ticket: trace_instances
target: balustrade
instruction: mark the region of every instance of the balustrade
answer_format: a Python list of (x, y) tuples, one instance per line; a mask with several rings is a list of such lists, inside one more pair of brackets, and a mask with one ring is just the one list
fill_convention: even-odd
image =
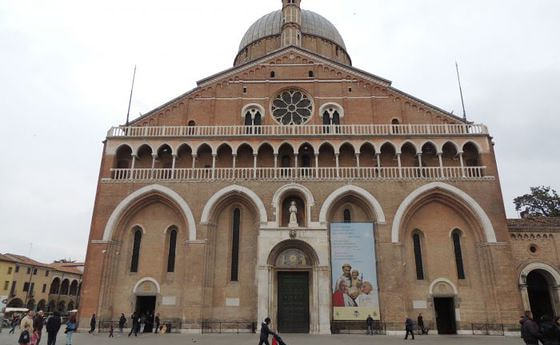
[(291, 136), (407, 136), (413, 135), (430, 136), (483, 135), (488, 135), (487, 126), (480, 124), (403, 124), (399, 125), (385, 124), (353, 124), (351, 125), (314, 125), (282, 126), (278, 125), (246, 126), (150, 126), (136, 127), (130, 126), (112, 127), (107, 134), (107, 138), (130, 137), (232, 137), (255, 136), (278, 137)]
[(480, 166), (478, 167), (354, 167), (340, 167), (274, 168), (255, 167), (251, 168), (206, 168), (172, 169), (149, 168), (127, 169), (111, 169), (111, 177), (105, 180), (114, 181), (142, 181), (161, 180), (184, 181), (237, 180), (264, 180), (268, 181), (281, 180), (312, 180), (316, 181), (329, 180), (440, 180), (471, 180), (494, 179), (484, 174), (486, 167)]

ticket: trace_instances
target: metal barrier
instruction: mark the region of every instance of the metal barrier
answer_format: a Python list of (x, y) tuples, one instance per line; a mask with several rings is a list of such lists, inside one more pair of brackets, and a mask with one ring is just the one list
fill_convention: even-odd
[(256, 322), (244, 321), (235, 322), (225, 321), (202, 321), (202, 334), (221, 333), (255, 333), (257, 328)]
[(513, 324), (494, 324), (476, 323), (471, 324), (473, 335), (490, 335), (503, 336), (507, 333), (520, 332), (520, 326)]
[[(180, 333), (182, 326), (182, 319), (161, 319), (160, 322), (160, 327), (166, 324), (167, 328), (166, 333)], [(100, 333), (109, 333), (112, 324), (115, 333), (119, 332), (119, 321), (106, 320), (98, 321), (98, 325), (97, 332)], [(132, 321), (128, 320), (124, 327), (130, 330), (131, 325)], [(156, 331), (152, 329), (152, 332)], [(155, 324), (152, 325), (155, 327)]]

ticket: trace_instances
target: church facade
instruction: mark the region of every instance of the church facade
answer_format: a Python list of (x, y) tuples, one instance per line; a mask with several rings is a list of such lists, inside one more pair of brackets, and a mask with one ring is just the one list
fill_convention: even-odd
[[(259, 19), (244, 36), (232, 68), (199, 81), (197, 87), (126, 125), (112, 128), (105, 141), (86, 260), (80, 316), (83, 326), (95, 312), (100, 320), (117, 320), (121, 313), (159, 313), (162, 319), (177, 320), (184, 331), (197, 332), (212, 322), (228, 324), (259, 322), (268, 316), (279, 331), (328, 334), (340, 327), (363, 321), (369, 312), (389, 331), (401, 330), (404, 319), (422, 314), (426, 323), (442, 333), (470, 333), (474, 323), (516, 325), (521, 312), (546, 302), (552, 311), (558, 310), (558, 263), (524, 249), (521, 239), (531, 225), (511, 231), (506, 218), (492, 140), (486, 125), (470, 123), (391, 86), (391, 82), (353, 67), (341, 35), (329, 21), (314, 12), (301, 9), (299, 0), (282, 0), (282, 8)], [(550, 298), (544, 302), (536, 300), (526, 278), (535, 270), (541, 272)], [(368, 240), (347, 243), (343, 231), (365, 230)], [(345, 259), (360, 261), (370, 277), (354, 270)], [(339, 316), (336, 306), (350, 309), (350, 316)], [(555, 242), (550, 228), (545, 240)], [(339, 254), (344, 265), (333, 266)], [(347, 253), (333, 250), (347, 246)]]

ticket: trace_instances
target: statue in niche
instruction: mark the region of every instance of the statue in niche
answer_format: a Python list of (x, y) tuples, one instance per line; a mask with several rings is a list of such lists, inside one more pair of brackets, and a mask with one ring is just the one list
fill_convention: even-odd
[(290, 206), (288, 210), (290, 214), (288, 227), (292, 228), (296, 228), (299, 227), (299, 226), (297, 218), (297, 214), (298, 210), (296, 205), (296, 201), (292, 200)]

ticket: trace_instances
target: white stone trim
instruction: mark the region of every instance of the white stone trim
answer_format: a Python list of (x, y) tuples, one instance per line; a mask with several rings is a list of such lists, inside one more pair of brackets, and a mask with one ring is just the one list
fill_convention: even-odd
[(160, 295), (161, 291), (160, 286), (156, 279), (155, 279), (151, 277), (145, 277), (141, 279), (135, 284), (135, 285), (132, 291), (134, 295), (135, 293), (136, 295), (138, 287), (144, 282), (148, 281), (154, 283), (156, 287), (158, 295), (159, 293)]
[(137, 190), (129, 195), (117, 205), (106, 224), (103, 236), (103, 241), (111, 241), (113, 233), (121, 217), (130, 206), (142, 198), (150, 194), (160, 194), (170, 199), (178, 205), (187, 221), (187, 224), (189, 232), (189, 240), (196, 240), (196, 223), (192, 212), (189, 206), (183, 198), (177, 193), (169, 188), (155, 184), (154, 185), (150, 185)]
[(302, 193), (305, 197), (307, 225), (311, 225), (311, 208), (315, 205), (315, 201), (312, 192), (306, 187), (302, 185), (294, 183), (290, 183), (283, 186), (278, 189), (274, 194), (272, 201), (272, 205), (274, 209), (276, 223), (269, 226), (279, 226), (280, 222), (280, 208), (281, 210), (280, 200), (284, 194), (290, 191), (298, 191)]
[(430, 284), (429, 291), (429, 295), (432, 296), (433, 296), (433, 290), (434, 286), (438, 283), (443, 282), (451, 286), (453, 290), (455, 296), (459, 295), (458, 294), (458, 290), (457, 288), (449, 279), (445, 278), (437, 278)]
[(542, 270), (547, 272), (554, 278), (556, 286), (560, 286), (560, 274), (557, 269), (547, 264), (540, 262), (534, 262), (525, 266), (520, 273), (519, 280), (520, 285), (527, 284), (523, 280), (523, 276), (527, 277), (528, 274), (535, 270)]
[[(265, 116), (265, 110), (263, 106), (259, 104), (255, 103), (251, 103), (246, 105), (242, 108), (241, 114), (241, 118), (244, 119), (245, 119), (246, 112), (251, 108), (258, 108), (261, 114), (261, 120), (264, 120)], [(254, 120), (254, 118), (251, 119)]]
[(370, 205), (375, 214), (377, 224), (386, 224), (386, 219), (383, 210), (380, 204), (374, 196), (366, 190), (360, 187), (352, 185), (348, 185), (341, 187), (330, 194), (324, 202), (321, 208), (319, 217), (319, 221), (322, 225), (327, 223), (327, 214), (331, 207), (334, 202), (342, 196), (346, 194), (356, 194), (364, 198)]
[(237, 185), (232, 185), (222, 189), (214, 194), (208, 201), (204, 207), (201, 218), (201, 224), (205, 224), (205, 225), (209, 223), (211, 213), (217, 203), (224, 197), (230, 194), (242, 194), (248, 197), (254, 203), (258, 210), (260, 218), (260, 223), (265, 225), (268, 221), (265, 205), (264, 204), (257, 194), (251, 190), (245, 187)]
[(394, 217), (392, 228), (392, 243), (399, 243), (399, 234), (403, 217), (410, 206), (421, 196), (426, 193), (433, 191), (442, 190), (451, 194), (467, 204), (470, 209), (478, 219), (483, 229), (486, 239), (488, 243), (497, 243), (496, 235), (491, 222), (488, 216), (482, 208), (473, 198), (463, 191), (456, 187), (440, 182), (433, 182), (420, 187), (407, 196), (400, 205)]

